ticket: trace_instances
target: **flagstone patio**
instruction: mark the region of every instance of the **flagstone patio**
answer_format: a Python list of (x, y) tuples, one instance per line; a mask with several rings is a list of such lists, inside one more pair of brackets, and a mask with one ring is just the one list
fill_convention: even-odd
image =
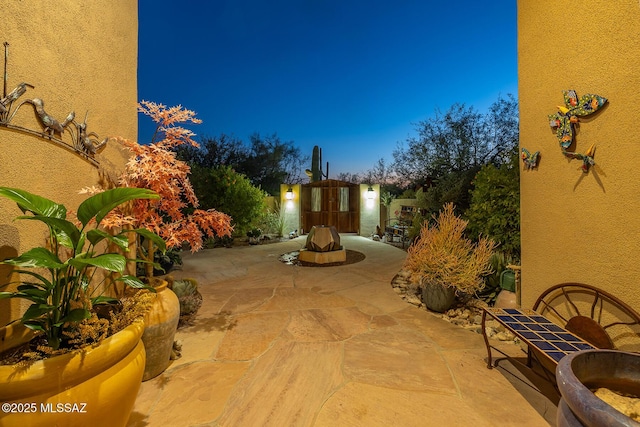
[[(182, 357), (174, 361), (163, 374), (142, 384), (129, 426), (424, 426), (432, 425), (517, 426), (546, 426), (553, 423), (555, 408), (552, 402), (505, 370), (513, 367), (505, 362), (505, 369), (487, 370), (485, 346), (481, 335), (460, 328), (405, 302), (393, 291), (390, 282), (402, 265), (406, 253), (398, 248), (357, 236), (345, 235), (340, 237), (345, 248), (363, 252), (367, 257), (357, 264), (319, 268), (287, 265), (277, 260), (281, 254), (299, 249), (304, 245), (304, 237), (274, 244), (206, 250), (184, 257), (184, 268), (173, 273), (175, 278), (190, 277), (199, 280), (203, 303), (194, 325), (178, 331), (176, 339), (182, 342)], [(519, 355), (520, 348), (504, 343), (504, 351)]]

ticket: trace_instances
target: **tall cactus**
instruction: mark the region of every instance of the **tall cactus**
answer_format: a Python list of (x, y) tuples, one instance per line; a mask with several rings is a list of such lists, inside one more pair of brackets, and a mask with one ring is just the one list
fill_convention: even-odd
[(313, 147), (312, 159), (312, 163), (311, 168), (312, 174), (311, 181), (314, 182), (322, 180), (322, 173), (320, 169), (321, 160), (320, 156), (321, 156), (319, 147), (317, 145)]
[(322, 164), (322, 150), (316, 145), (313, 149), (312, 157), (311, 174), (310, 179), (311, 177), (311, 182), (321, 181), (323, 178), (327, 179), (328, 177), (329, 164), (327, 161), (327, 167), (326, 172), (323, 172), (321, 164)]

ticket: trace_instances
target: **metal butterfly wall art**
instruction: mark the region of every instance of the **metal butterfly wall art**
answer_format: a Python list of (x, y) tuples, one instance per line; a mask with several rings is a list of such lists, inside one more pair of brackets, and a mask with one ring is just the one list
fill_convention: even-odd
[(533, 154), (529, 152), (526, 148), (522, 148), (521, 155), (524, 164), (526, 169), (529, 170), (536, 168), (538, 163), (539, 157), (539, 151), (534, 152)]
[(558, 106), (558, 111), (554, 114), (548, 115), (550, 126), (556, 130), (556, 134), (563, 154), (568, 158), (573, 159), (578, 159), (583, 161), (581, 168), (584, 173), (588, 173), (590, 166), (595, 166), (595, 162), (593, 157), (595, 152), (595, 147), (593, 144), (584, 154), (580, 153), (567, 151), (573, 143), (575, 138), (575, 124), (579, 122), (579, 118), (590, 115), (602, 108), (608, 99), (595, 94), (586, 94), (578, 99), (577, 95), (575, 90), (563, 91), (565, 106)]

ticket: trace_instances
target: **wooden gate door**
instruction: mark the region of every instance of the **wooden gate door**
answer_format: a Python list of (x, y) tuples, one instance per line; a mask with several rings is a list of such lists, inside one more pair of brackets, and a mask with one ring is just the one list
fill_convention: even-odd
[(302, 228), (306, 233), (315, 225), (335, 226), (339, 233), (359, 232), (359, 188), (358, 184), (352, 184), (335, 180), (325, 180), (308, 184), (302, 186), (301, 200), (302, 220)]

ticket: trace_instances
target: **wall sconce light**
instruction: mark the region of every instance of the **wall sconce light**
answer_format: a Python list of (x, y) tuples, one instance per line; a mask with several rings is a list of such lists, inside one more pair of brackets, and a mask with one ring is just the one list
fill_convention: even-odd
[(289, 186), (289, 187), (285, 194), (285, 199), (290, 201), (293, 200), (294, 196), (293, 190), (291, 186)]
[(366, 192), (365, 196), (367, 200), (372, 200), (374, 199), (376, 194), (371, 185), (370, 184)]

